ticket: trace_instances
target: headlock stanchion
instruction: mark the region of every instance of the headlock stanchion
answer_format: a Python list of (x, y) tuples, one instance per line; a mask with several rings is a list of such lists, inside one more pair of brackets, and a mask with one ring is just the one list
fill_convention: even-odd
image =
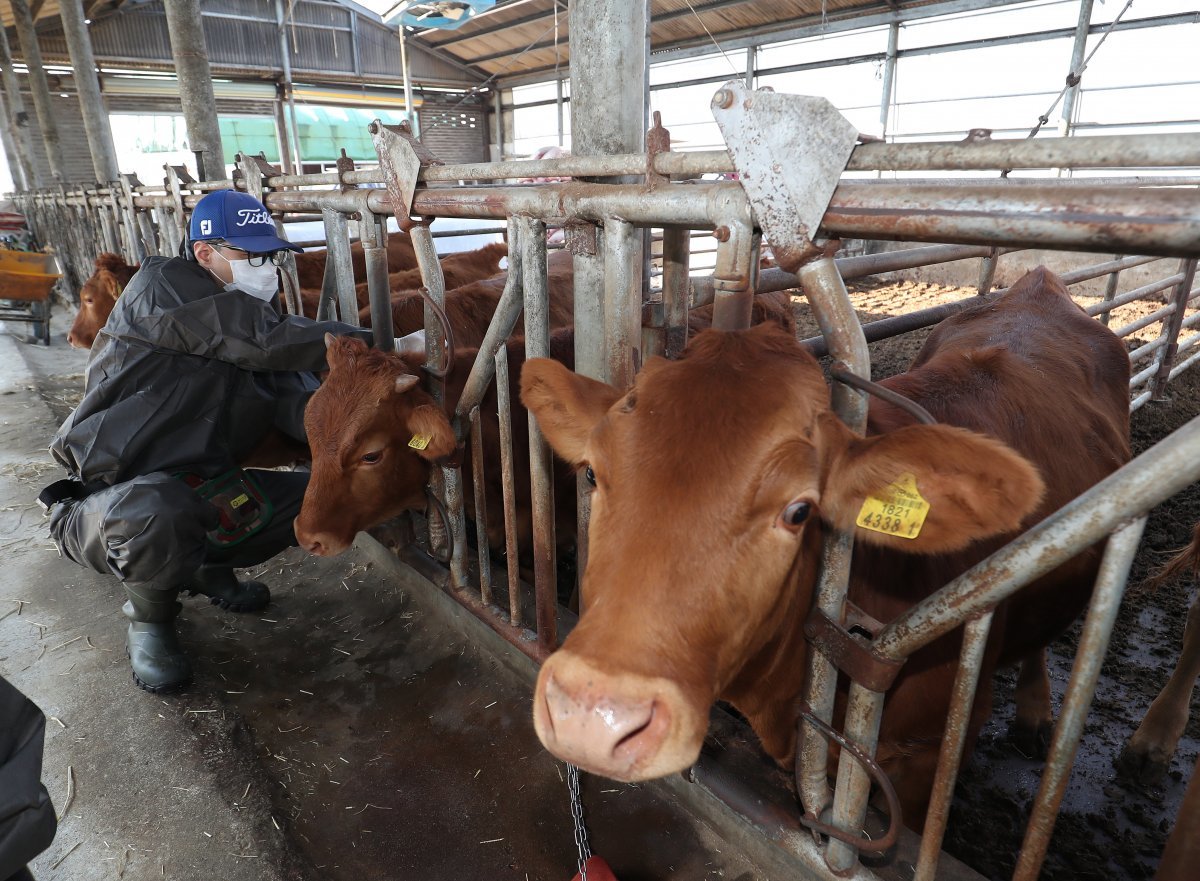
[[(317, 214), (324, 220), (328, 259), (319, 315), (358, 323), (349, 219), (362, 241), (372, 326), (381, 349), (392, 339), (386, 253), (389, 216), (412, 241), (425, 290), (442, 307), (448, 295), (428, 221), (434, 217), (492, 219), (506, 222), (510, 264), (503, 292), (458, 400), (446, 402), (444, 334), (431, 309), (426, 309), (427, 389), (448, 415), (474, 470), (434, 467), (429, 521), (432, 543), (448, 552), (448, 570), (410, 550), (423, 571), (525, 654), (541, 661), (559, 646), (553, 461), (534, 421), (528, 424), (532, 549), (519, 548), (517, 497), (524, 463), (515, 462), (508, 337), (521, 332), (527, 358), (551, 354), (546, 225), (563, 227), (576, 259), (575, 300), (580, 368), (621, 387), (630, 383), (645, 355), (678, 356), (686, 342), (688, 309), (712, 303), (717, 328), (746, 327), (754, 293), (801, 288), (822, 334), (804, 344), (835, 359), (848, 376), (870, 378), (869, 342), (931, 325), (993, 292), (997, 266), (1011, 250), (1036, 247), (1114, 256), (1062, 276), (1068, 285), (1108, 276), (1107, 291), (1084, 308), (1100, 321), (1136, 301), (1156, 304), (1114, 332), (1129, 340), (1131, 410), (1166, 394), (1171, 380), (1200, 361), (1200, 317), (1195, 272), (1200, 249), (1200, 187), (1193, 177), (1166, 188), (1133, 178), (1094, 180), (850, 180), (844, 171), (976, 171), (1049, 168), (1200, 168), (1200, 134), (1185, 134), (903, 144), (857, 143), (857, 132), (824, 100), (756, 91), (727, 82), (712, 101), (729, 150), (671, 153), (668, 133), (655, 121), (644, 153), (442, 166), (405, 128), (371, 124), (379, 166), (340, 163), (337, 173), (281, 174), (258, 157), (239, 156), (237, 180), (193, 181), (184, 168), (168, 167), (162, 186), (146, 186), (131, 176), (85, 188), (35, 190), (14, 195), (40, 239), (55, 248), (76, 284), (89, 276), (98, 249), (120, 249), (127, 261), (178, 251), (189, 210), (208, 191), (238, 187), (261, 198), (277, 219)], [(1200, 424), (1197, 419), (869, 637), (852, 636), (878, 660), (897, 663), (942, 634), (966, 625), (960, 661), (915, 877), (933, 878), (995, 604), (1055, 565), (1112, 534), (1016, 877), (1031, 880), (1039, 870), (1146, 510), (1200, 477)], [(828, 738), (839, 670), (824, 650), (812, 652), (795, 776), (805, 815), (842, 832), (817, 838), (794, 816), (768, 810), (744, 786), (704, 756), (689, 773), (695, 789), (721, 796), (706, 809), (750, 820), (810, 877), (876, 878), (857, 858), (871, 778), (851, 749), (842, 749), (835, 787), (827, 780)], [(968, 258), (980, 260), (978, 294), (958, 302), (861, 326), (844, 280)], [(815, 603), (814, 645), (835, 646), (842, 637), (852, 536), (832, 531), (826, 540)], [(867, 757), (875, 753), (886, 683), (867, 675), (852, 683), (842, 734)], [(494, 572), (485, 487), (483, 428), (498, 417), (499, 471), (504, 521), (504, 575)], [(834, 411), (856, 433), (866, 429), (866, 394), (853, 384), (838, 382), (832, 390)], [(647, 228), (663, 229), (662, 288), (653, 293), (641, 260), (632, 259)], [(716, 269), (709, 278), (689, 276), (689, 231), (716, 235)], [(860, 257), (836, 257), (841, 237), (928, 243)], [(781, 265), (757, 273), (759, 232)], [(587, 493), (578, 510), (580, 567), (586, 562)], [(1149, 280), (1119, 294), (1120, 274), (1138, 268)], [(473, 504), (479, 545), (472, 555), (466, 529), (466, 505)], [(686, 181), (712, 172), (738, 172), (739, 181)], [(533, 570), (532, 591), (521, 581), (519, 563), (526, 551)], [(510, 178), (575, 178), (532, 186), (506, 184)], [(288, 309), (299, 312), (299, 288), (287, 288)], [(483, 404), (495, 381), (497, 414)], [(622, 182), (596, 183), (582, 179), (619, 177)]]

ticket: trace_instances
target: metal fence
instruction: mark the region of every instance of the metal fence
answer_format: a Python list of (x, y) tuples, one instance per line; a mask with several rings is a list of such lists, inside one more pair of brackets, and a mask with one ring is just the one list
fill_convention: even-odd
[[(98, 188), (24, 193), (15, 197), (44, 241), (52, 242), (77, 285), (98, 249), (118, 251), (131, 260), (178, 251), (189, 211), (206, 191), (237, 186), (261, 198), (277, 216), (319, 213), (325, 221), (328, 255), (320, 312), (357, 325), (348, 221), (357, 220), (363, 240), (372, 317), (390, 323), (386, 271), (387, 218), (393, 214), (412, 238), (425, 285), (435, 302), (445, 302), (445, 288), (429, 228), (411, 217), (464, 217), (507, 221), (511, 270), (497, 310), (453, 413), (456, 429), (482, 468), (481, 405), (491, 382), (497, 382), (508, 556), (506, 589), (497, 587), (487, 546), (483, 481), (476, 470), (473, 482), (479, 544), (475, 555), (468, 549), (463, 476), (456, 468), (436, 468), (431, 486), (446, 514), (430, 513), (429, 522), (453, 535), (447, 570), (424, 566), (448, 592), (530, 657), (541, 661), (560, 644), (551, 458), (534, 425), (530, 427), (534, 574), (531, 598), (517, 571), (515, 497), (506, 341), (524, 310), (525, 350), (530, 358), (549, 354), (546, 226), (564, 226), (572, 253), (601, 260), (603, 275), (576, 272), (576, 349), (578, 362), (611, 383), (631, 379), (640, 353), (679, 354), (686, 340), (688, 308), (713, 302), (716, 327), (745, 326), (753, 292), (800, 287), (822, 327), (822, 337), (804, 343), (863, 377), (871, 374), (866, 342), (925, 327), (991, 291), (996, 263), (1007, 250), (1032, 247), (1128, 255), (1067, 275), (1068, 283), (1108, 276), (1107, 291), (1086, 310), (1106, 323), (1113, 310), (1145, 298), (1164, 305), (1116, 330), (1127, 338), (1157, 324), (1162, 328), (1151, 341), (1132, 343), (1131, 409), (1155, 398), (1200, 356), (1195, 271), (1200, 245), (1200, 202), (1194, 182), (1174, 187), (1129, 183), (961, 181), (838, 183), (820, 224), (823, 236), (938, 243), (889, 253), (839, 259), (824, 251), (791, 273), (757, 269), (757, 211), (740, 182), (677, 180), (737, 170), (726, 152), (680, 154), (651, 148), (644, 154), (450, 166), (430, 165), (404, 132), (373, 125), (380, 166), (313, 175), (282, 175), (254, 157), (240, 156), (238, 180), (198, 182), (170, 167), (162, 187), (127, 179)], [(965, 623), (962, 667), (915, 877), (933, 878), (979, 664), (994, 605), (1063, 561), (1112, 533), (1080, 651), (1015, 878), (1036, 878), (1146, 511), (1200, 477), (1200, 425), (1196, 420), (890, 624), (870, 644), (875, 654), (896, 660)], [(850, 156), (849, 169), (952, 171), (1053, 167), (1132, 168), (1200, 166), (1200, 135), (1157, 135), (1021, 141), (859, 145)], [(981, 260), (978, 295), (965, 302), (859, 326), (844, 280), (965, 258)], [(703, 756), (690, 777), (791, 855), (812, 877), (876, 878), (845, 842), (816, 840), (795, 818), (764, 815), (740, 781), (726, 779)], [(836, 789), (828, 789), (825, 739), (806, 735), (802, 747), (801, 801), (815, 815), (830, 804), (835, 824), (853, 833), (861, 829), (869, 779), (847, 750)], [(851, 540), (836, 534), (827, 544), (818, 604), (836, 622), (845, 599)], [(876, 742), (882, 694), (853, 683), (845, 733), (871, 753)], [(828, 723), (838, 671), (815, 652), (807, 702)], [(648, 228), (663, 229), (662, 288), (653, 297), (636, 248)], [(717, 239), (716, 268), (711, 278), (690, 277), (689, 231), (712, 231)], [(1179, 259), (1171, 274), (1118, 295), (1120, 272), (1162, 257)], [(838, 386), (834, 409), (856, 431), (865, 423), (865, 396)], [(505, 180), (545, 176), (590, 178), (635, 175), (636, 183), (561, 182), (514, 187)], [(578, 568), (586, 566), (588, 486), (581, 481), (578, 498)], [(443, 342), (428, 311), (427, 364), (441, 364)], [(294, 267), (284, 267), (287, 307), (299, 311)], [(383, 349), (392, 345), (389, 326), (376, 335)], [(434, 377), (430, 390), (440, 402), (444, 383)], [(656, 126), (649, 142), (670, 143)]]

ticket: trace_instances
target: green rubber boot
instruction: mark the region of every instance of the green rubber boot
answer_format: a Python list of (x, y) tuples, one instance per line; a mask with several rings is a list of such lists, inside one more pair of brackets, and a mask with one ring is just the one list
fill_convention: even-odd
[(151, 693), (160, 694), (180, 690), (192, 680), (192, 668), (178, 641), (174, 621), (182, 606), (176, 601), (178, 590), (155, 588), (148, 584), (124, 584), (128, 599), (122, 610), (130, 622), (127, 635), (127, 653), (130, 659), (134, 681), (141, 688)]
[(186, 588), (192, 596), (199, 594), (207, 596), (211, 603), (227, 611), (244, 613), (260, 611), (270, 603), (270, 593), (268, 587), (261, 582), (252, 580), (238, 581), (231, 567), (202, 566), (192, 577)]

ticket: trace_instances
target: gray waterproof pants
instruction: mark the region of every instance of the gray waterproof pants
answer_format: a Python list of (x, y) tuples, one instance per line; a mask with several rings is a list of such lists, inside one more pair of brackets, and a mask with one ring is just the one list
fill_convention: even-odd
[(201, 565), (240, 567), (255, 566), (296, 543), (292, 520), (298, 515), (309, 476), (307, 472), (252, 470), (252, 475), (274, 507), (274, 515), (266, 527), (233, 547), (219, 547), (207, 539), (206, 533), (218, 525), (217, 510), (179, 479), (164, 473), (149, 474), (105, 489), (78, 500), (55, 505), (51, 511), (50, 530), (53, 539), (66, 557), (81, 565), (128, 582), (150, 584), (163, 590), (182, 587)]

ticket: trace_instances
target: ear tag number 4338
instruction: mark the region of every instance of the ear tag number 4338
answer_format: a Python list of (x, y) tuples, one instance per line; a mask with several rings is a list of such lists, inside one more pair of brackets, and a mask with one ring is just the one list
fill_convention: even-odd
[(917, 488), (915, 475), (905, 472), (880, 493), (866, 498), (856, 521), (857, 525), (869, 530), (906, 539), (915, 539), (919, 534), (930, 508), (929, 502), (922, 497)]

